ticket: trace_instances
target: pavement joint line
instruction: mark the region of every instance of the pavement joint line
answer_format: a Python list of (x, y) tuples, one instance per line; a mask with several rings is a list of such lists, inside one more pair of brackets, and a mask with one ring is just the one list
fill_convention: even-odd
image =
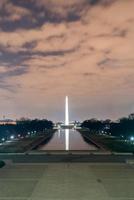
[(117, 181), (120, 180), (118, 181), (123, 180), (130, 181), (134, 182), (134, 179), (133, 178), (129, 179), (131, 178), (126, 179), (128, 178), (102, 178), (101, 177), (102, 183), (104, 179), (104, 181), (107, 180)]
[(11, 198), (15, 200), (16, 200), (20, 199), (19, 200), (23, 199), (21, 200), (28, 199), (30, 198), (28, 197), (29, 198), (25, 197), (21, 197), (17, 196), (19, 197), (0, 197), (0, 200), (2, 199), (3, 200), (9, 199), (10, 200)]
[(39, 181), (40, 179), (41, 178), (37, 179), (32, 179), (28, 178), (30, 179), (26, 178), (28, 179), (23, 178), (25, 179), (21, 178), (17, 177), (19, 178), (12, 178), (14, 179), (10, 178), (0, 178), (0, 182), (1, 180), (6, 182), (7, 181)]
[[(25, 165), (23, 166), (28, 165), (31, 166), (29, 165), (40, 166), (47, 165), (49, 163), (34, 163), (30, 162), (32, 163), (14, 163), (12, 164), (16, 166), (20, 166)], [(57, 162), (57, 164), (58, 164), (58, 163)]]

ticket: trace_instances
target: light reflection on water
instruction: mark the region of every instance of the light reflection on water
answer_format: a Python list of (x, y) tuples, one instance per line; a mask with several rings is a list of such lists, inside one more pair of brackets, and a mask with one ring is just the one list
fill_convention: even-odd
[(80, 134), (79, 132), (74, 129), (60, 129), (56, 131), (50, 141), (46, 144), (42, 145), (39, 149), (40, 150), (67, 150), (65, 151), (74, 150), (96, 150), (96, 148), (93, 144), (89, 144), (85, 142), (83, 138)]
[(65, 150), (68, 151), (69, 149), (69, 129), (65, 129)]
[(58, 129), (58, 138), (62, 137), (61, 136), (61, 129)]

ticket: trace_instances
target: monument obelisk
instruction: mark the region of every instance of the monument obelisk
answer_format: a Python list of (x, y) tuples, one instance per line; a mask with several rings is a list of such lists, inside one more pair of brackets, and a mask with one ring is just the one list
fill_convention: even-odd
[(69, 111), (68, 100), (68, 96), (66, 96), (65, 99), (65, 128), (66, 126), (65, 133), (65, 150), (68, 151), (69, 149), (69, 129), (67, 129), (69, 125)]
[(65, 101), (65, 126), (69, 126), (69, 114), (68, 101), (68, 96), (66, 96)]

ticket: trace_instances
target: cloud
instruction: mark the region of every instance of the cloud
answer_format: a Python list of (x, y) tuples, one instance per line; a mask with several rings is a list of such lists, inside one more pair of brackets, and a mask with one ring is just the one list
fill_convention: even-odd
[(41, 0), (33, 2), (40, 8), (44, 8), (44, 12), (45, 11), (47, 12), (43, 14), (48, 18), (49, 21), (58, 22), (66, 20), (67, 21), (74, 21), (78, 20), (86, 9), (87, 1), (85, 0), (78, 0), (66, 1), (60, 0), (56, 1), (52, 0)]
[(0, 76), (4, 77), (5, 75), (6, 78), (10, 78), (11, 77), (25, 75), (23, 74), (27, 73), (28, 69), (26, 67), (22, 66), (23, 67), (18, 67), (12, 70), (9, 70), (5, 73)]
[(86, 77), (90, 77), (95, 76), (98, 74), (94, 73), (85, 72), (85, 73), (82, 74)]
[(45, 20), (54, 23), (59, 23), (64, 21), (69, 22), (77, 21), (81, 19), (89, 10), (92, 6), (99, 5), (110, 5), (116, 0), (72, 0), (68, 1), (60, 0), (54, 1), (56, 0), (37, 0), (39, 1), (33, 0), (34, 4), (39, 8), (41, 8), (42, 12), (42, 16), (43, 16), (47, 19)]
[[(36, 43), (32, 42), (30, 43), (26, 43), (24, 44), (22, 49), (16, 48), (12, 50), (12, 48), (8, 47), (9, 46), (5, 47), (1, 46), (1, 52), (0, 61), (1, 65), (8, 66), (8, 67), (13, 66), (22, 65), (26, 65), (31, 62), (32, 64), (32, 60), (39, 60), (39, 63), (41, 63), (41, 60), (46, 61), (43, 59), (49, 59), (49, 58), (53, 60), (53, 58), (55, 59), (60, 57), (64, 57), (68, 54), (72, 54), (76, 52), (77, 51), (79, 47), (73, 47), (69, 49), (55, 49), (49, 50), (48, 48), (48, 52), (45, 48), (45, 50), (38, 48), (34, 48), (36, 45)], [(18, 49), (18, 53), (17, 51)], [(54, 64), (53, 65), (54, 67)]]
[(1, 0), (0, 3), (0, 9), (4, 7), (9, 1), (10, 0)]
[[(58, 104), (60, 99), (64, 100), (64, 96), (67, 94), (71, 96), (77, 109), (81, 109), (81, 101), (88, 108), (97, 113), (97, 109), (100, 105), (104, 108), (107, 104), (107, 111), (100, 113), (103, 115), (112, 110), (112, 105), (116, 106), (116, 101), (125, 106), (125, 102), (122, 102), (122, 97), (130, 96), (126, 102), (127, 106), (133, 99), (133, 76), (134, 70), (133, 66), (134, 64), (133, 55), (134, 49), (133, 45), (134, 37), (134, 30), (133, 26), (134, 16), (133, 10), (134, 2), (123, 0), (114, 1), (110, 0), (72, 0), (68, 1), (58, 0), (39, 0), (37, 1), (33, 0), (25, 1), (12, 0), (8, 1), (1, 1), (0, 6), (3, 6), (1, 15), (0, 46), (0, 78), (1, 80), (0, 87), (3, 88), (1, 94), (11, 91), (17, 92), (14, 98), (16, 111), (18, 106), (21, 114), (28, 111), (33, 113), (34, 108), (36, 114), (42, 115), (44, 109), (49, 113), (48, 109), (53, 105)], [(40, 88), (44, 89), (40, 93)]]
[(24, 20), (27, 26), (26, 17), (28, 22), (31, 18), (31, 13), (29, 9), (22, 7), (16, 5), (11, 2), (13, 1), (7, 0), (5, 1), (0, 2), (0, 24), (1, 30), (7, 31), (11, 31), (15, 29), (21, 27), (19, 26), (23, 27), (24, 23)]
[(54, 1), (56, 0), (28, 0), (30, 1), (23, 0), (19, 1), (13, 0), (2, 0), (0, 3), (0, 24), (1, 30), (3, 30), (9, 32), (16, 30), (21, 28), (26, 29), (38, 28), (42, 26), (46, 23), (52, 23), (73, 22), (81, 20), (88, 12), (90, 8), (96, 5), (108, 5), (114, 2), (114, 0), (71, 0), (67, 1), (61, 0)]
[(13, 65), (13, 67), (18, 65), (18, 66), (22, 64), (24, 61), (30, 57), (31, 56), (26, 53), (28, 52), (22, 51), (18, 51), (17, 53), (16, 49), (13, 49), (13, 52), (11, 47), (11, 50), (9, 47), (9, 49), (6, 47), (2, 48), (1, 47), (1, 51), (2, 53), (0, 57), (0, 64), (3, 65), (10, 67), (12, 67)]
[[(16, 93), (17, 91), (20, 87), (20, 85), (13, 85), (7, 84), (7, 83), (3, 81), (4, 82), (0, 82), (0, 91), (3, 90), (5, 90), (11, 93)], [(9, 98), (8, 96), (7, 101)]]
[[(2, 81), (6, 79), (8, 79), (12, 77), (24, 75), (26, 73), (27, 73), (28, 70), (27, 67), (23, 66), (19, 67), (11, 67), (13, 68), (9, 67), (11, 68), (7, 67), (2, 67), (5, 69), (1, 70), (0, 69), (0, 81)], [(1, 69), (1, 66), (0, 68)]]
[(102, 69), (118, 69), (118, 70), (122, 68), (122, 69), (125, 68), (126, 70), (126, 66), (128, 68), (133, 68), (134, 59), (124, 59), (122, 58), (121, 60), (119, 59), (106, 58), (104, 59), (99, 62), (98, 61), (98, 66)]
[(0, 4), (0, 9), (1, 13), (0, 18), (0, 26), (2, 30), (9, 32), (22, 28), (25, 29), (39, 28), (40, 27), (45, 23), (59, 23), (63, 21), (67, 21), (68, 22), (75, 21), (79, 20), (85, 10), (86, 6), (83, 10), (83, 5), (86, 1), (84, 0), (80, 1), (81, 0), (73, 1), (68, 1), (71, 3), (67, 3), (66, 1), (51, 1), (44, 0), (46, 1), (40, 1), (30, 0), (26, 2), (25, 0), (19, 1), (7, 0), (6, 2), (2, 1)]
[[(11, 68), (5, 68), (2, 72), (0, 69), (0, 90), (7, 90), (8, 92), (15, 93), (21, 88), (21, 85), (19, 83), (15, 83), (15, 85), (12, 81), (12, 79), (16, 78), (14, 77), (19, 77), (25, 74), (25, 72), (26, 74), (28, 69), (26, 67), (22, 66), (23, 67), (18, 67), (14, 68), (16, 67), (9, 69)], [(1, 70), (1, 66), (0, 68)]]
[(5, 5), (5, 15), (7, 16), (4, 16), (4, 20), (11, 21), (19, 21), (22, 17), (27, 16), (27, 17), (31, 15), (31, 13), (28, 9), (17, 6), (12, 4), (13, 3), (9, 3)]
[(31, 50), (37, 46), (37, 41), (30, 41), (32, 42), (27, 42), (22, 45), (24, 47), (21, 47), (28, 50), (32, 49)]

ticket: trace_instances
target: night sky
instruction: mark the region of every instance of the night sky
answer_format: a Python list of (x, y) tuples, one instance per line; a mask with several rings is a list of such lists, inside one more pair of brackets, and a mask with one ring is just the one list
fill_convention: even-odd
[(134, 112), (134, 0), (0, 0), (0, 118), (4, 117), (17, 119), (23, 116), (33, 118), (37, 117), (51, 119), (57, 121), (64, 120), (64, 106), (65, 96), (69, 95), (70, 120), (83, 120), (89, 118), (99, 118), (103, 119), (107, 118), (116, 119)]

